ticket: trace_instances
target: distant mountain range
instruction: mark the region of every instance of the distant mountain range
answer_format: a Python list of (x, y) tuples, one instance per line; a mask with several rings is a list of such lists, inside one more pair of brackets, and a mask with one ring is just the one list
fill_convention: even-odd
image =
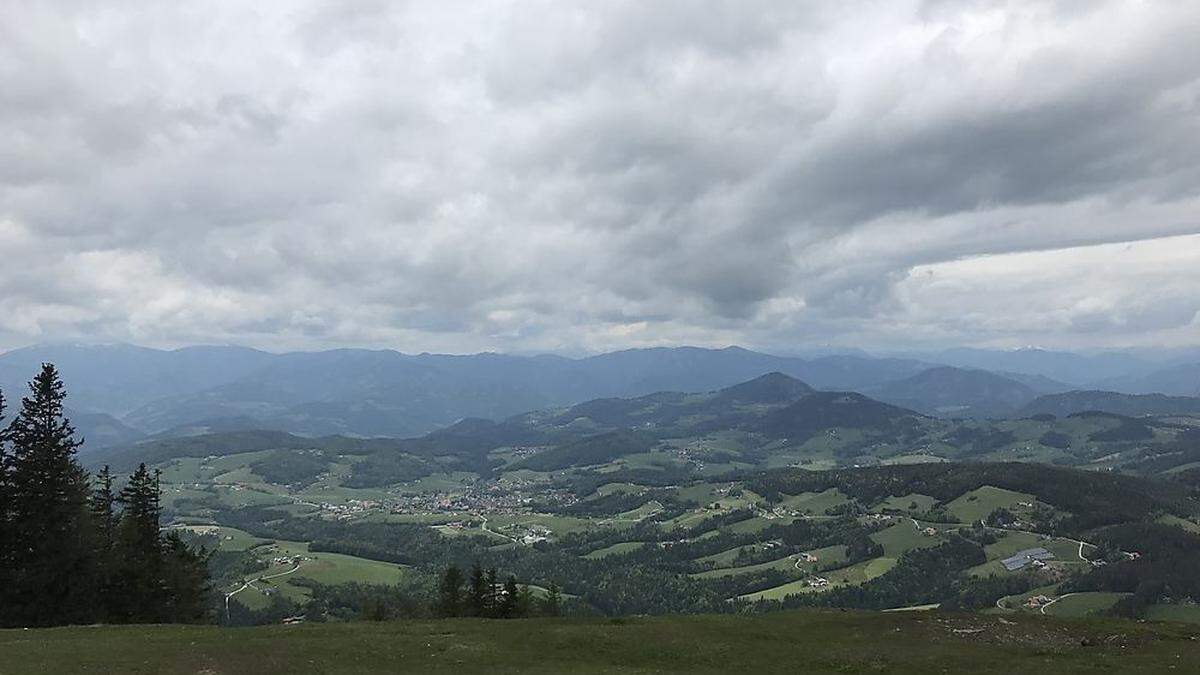
[(309, 436), (413, 437), (467, 418), (504, 419), (526, 411), (566, 406), (596, 399), (637, 397), (661, 391), (710, 392), (774, 371), (798, 379), (817, 390), (858, 391), (886, 403), (941, 417), (1001, 417), (1021, 414), (1038, 396), (1075, 390), (1084, 378), (1127, 393), (1195, 394), (1200, 384), (1200, 364), (1181, 363), (1165, 369), (1144, 358), (1120, 354), (1084, 356), (1061, 352), (957, 350), (908, 358), (879, 358), (855, 352), (806, 358), (768, 355), (739, 348), (709, 349), (690, 347), (625, 350), (579, 359), (550, 356), (404, 354), (396, 351), (351, 349), (275, 354), (239, 347), (195, 347), (166, 351), (126, 345), (39, 345), (0, 354), (0, 387), (15, 402), (42, 361), (53, 361), (64, 375), (78, 428), (92, 446), (123, 444), (141, 437), (172, 437), (204, 433), (269, 429)]
[(735, 434), (752, 441), (754, 447), (746, 447), (739, 453), (746, 462), (758, 462), (768, 456), (756, 448), (782, 445), (797, 446), (823, 432), (837, 428), (858, 430), (864, 446), (875, 440), (891, 440), (922, 425), (923, 415), (878, 401), (857, 393), (819, 391), (796, 379), (776, 371), (730, 387), (704, 393), (662, 392), (638, 397), (596, 399), (565, 408), (555, 408), (523, 413), (498, 422), (474, 417), (422, 436), (405, 439), (353, 439), (338, 435), (312, 439), (276, 431), (237, 431), (178, 438), (153, 439), (118, 449), (98, 449), (84, 456), (90, 465), (109, 463), (126, 470), (138, 461), (160, 462), (179, 457), (201, 457), (273, 449), (293, 450), (311, 448), (375, 456), (380, 464), (402, 457), (407, 461), (422, 463), (430, 473), (439, 462), (452, 461), (454, 469), (483, 470), (492, 463), (488, 452), (506, 446), (554, 446), (528, 459), (527, 468), (543, 471), (597, 464), (646, 451), (668, 438), (703, 436), (710, 433)]
[[(307, 437), (278, 431), (235, 430), (172, 438), (151, 438), (122, 447), (93, 449), (82, 456), (89, 466), (108, 464), (125, 471), (142, 461), (163, 464), (179, 458), (272, 451), (254, 464), (261, 475), (288, 476), (287, 480), (314, 479), (345, 454), (363, 456), (348, 467), (347, 484), (376, 487), (409, 481), (437, 473), (463, 471), (487, 475), (500, 471), (552, 472), (585, 470), (615, 480), (613, 471), (671, 483), (696, 474), (713, 475), (776, 466), (845, 466), (954, 460), (1023, 460), (1102, 467), (1119, 465), (1134, 472), (1155, 473), (1200, 461), (1196, 425), (1138, 415), (1148, 410), (1200, 412), (1195, 400), (1079, 391), (1035, 398), (1010, 419), (955, 419), (927, 415), (856, 392), (821, 391), (785, 374), (774, 372), (732, 386), (703, 393), (663, 392), (628, 398), (612, 397), (521, 413), (498, 421), (471, 417), (424, 435), (408, 438), (352, 438), (341, 435)], [(959, 386), (979, 406), (1010, 405), (1033, 394), (1018, 383), (985, 372), (944, 367), (886, 388), (893, 392), (919, 391), (923, 384)], [(1127, 414), (1095, 410), (1124, 407)]]

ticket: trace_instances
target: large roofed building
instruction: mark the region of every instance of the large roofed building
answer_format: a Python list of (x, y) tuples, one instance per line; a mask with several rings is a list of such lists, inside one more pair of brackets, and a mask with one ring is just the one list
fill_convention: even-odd
[(1043, 562), (1055, 558), (1054, 554), (1044, 548), (1039, 547), (1022, 550), (1011, 556), (1000, 561), (1008, 571), (1013, 571), (1021, 569), (1035, 561)]

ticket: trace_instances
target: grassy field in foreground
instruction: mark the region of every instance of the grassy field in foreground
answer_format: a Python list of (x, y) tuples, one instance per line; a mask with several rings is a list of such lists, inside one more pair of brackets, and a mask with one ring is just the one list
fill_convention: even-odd
[(541, 619), (512, 621), (460, 620), (284, 626), (239, 629), (166, 626), (98, 627), (0, 631), (0, 673), (233, 673), (518, 672), (550, 673), (735, 672), (878, 672), (901, 673), (962, 672), (991, 673), (1034, 672), (1184, 672), (1200, 660), (1200, 628), (1171, 624), (1144, 624), (1104, 620), (1061, 620), (1038, 616), (997, 617), (927, 613), (875, 613), (812, 611), (743, 616), (702, 616), (607, 619)]

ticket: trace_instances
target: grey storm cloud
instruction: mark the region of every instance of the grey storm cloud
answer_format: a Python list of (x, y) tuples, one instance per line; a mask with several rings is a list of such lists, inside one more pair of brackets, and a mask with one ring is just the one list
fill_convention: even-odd
[(151, 344), (234, 342), (267, 347), (389, 346), (407, 350), (587, 350), (655, 344), (739, 344), (778, 349), (828, 342), (864, 346), (972, 344), (1094, 346), (1200, 343), (1200, 91), (1200, 4), (1179, 2), (742, 2), (141, 3), (5, 3), (0, 18), (0, 347), (50, 339), (126, 340)]

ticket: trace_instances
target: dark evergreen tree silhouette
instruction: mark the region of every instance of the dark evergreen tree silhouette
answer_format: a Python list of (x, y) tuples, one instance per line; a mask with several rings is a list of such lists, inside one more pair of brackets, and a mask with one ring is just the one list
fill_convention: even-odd
[(472, 567), (468, 593), (468, 608), (472, 616), (482, 617), (487, 615), (488, 609), (488, 591), (486, 575), (481, 565), (477, 561)]
[(497, 616), (500, 605), (500, 590), (497, 571), (495, 568), (490, 568), (486, 574), (486, 605), (484, 616), (493, 617)]
[(517, 607), (519, 590), (515, 577), (510, 575), (505, 582), (502, 590), (497, 613), (497, 616), (501, 618), (513, 618), (517, 617)]
[(11, 487), (9, 478), (10, 462), (7, 438), (7, 430), (3, 423), (6, 409), (6, 401), (2, 390), (0, 393), (0, 625), (5, 625), (6, 609), (10, 604), (12, 564), (12, 552), (14, 540), (10, 528), (11, 518), (10, 495)]
[[(106, 468), (99, 474), (95, 489), (74, 456), (82, 441), (75, 438), (73, 426), (63, 417), (64, 387), (54, 366), (44, 363), (16, 417), (0, 434), (0, 626), (42, 626), (98, 622), (193, 622), (205, 619), (209, 607), (208, 554), (191, 550), (176, 534), (162, 534), (159, 477), (142, 465), (116, 497), (113, 474)], [(0, 420), (4, 406), (0, 395)]]
[(114, 609), (119, 620), (134, 621), (149, 619), (147, 614), (160, 603), (160, 590), (157, 580), (161, 573), (161, 543), (159, 537), (160, 509), (158, 503), (156, 476), (142, 463), (130, 477), (128, 483), (120, 492), (119, 500), (123, 508), (118, 530), (119, 569), (116, 576), (117, 600)]
[(534, 597), (532, 592), (528, 585), (520, 585), (516, 594), (516, 598), (514, 608), (514, 616), (523, 618), (532, 615), (534, 604)]
[(114, 577), (120, 561), (118, 556), (117, 539), (119, 519), (116, 512), (117, 498), (113, 491), (114, 480), (110, 469), (106, 464), (96, 476), (95, 485), (90, 500), (92, 557), (96, 565), (94, 589), (96, 593), (97, 607), (101, 610), (97, 618), (102, 621), (109, 620), (108, 611), (118, 600), (114, 595)]
[(53, 365), (43, 364), (41, 371), (29, 385), (31, 394), (22, 400), (21, 409), (7, 430), (10, 449), (6, 459), (9, 488), (8, 493), (9, 583), (11, 587), (3, 609), (5, 623), (19, 625), (50, 625), (85, 621), (90, 618), (94, 600), (90, 586), (94, 566), (89, 554), (87, 506), (88, 488), (86, 474), (75, 459), (75, 453), (81, 442), (74, 439), (74, 428), (63, 416), (64, 387)]
[(455, 565), (450, 565), (443, 574), (439, 587), (439, 601), (438, 612), (445, 617), (456, 617), (461, 615), (463, 606), (462, 598), (463, 582), (463, 575), (460, 569)]
[(556, 583), (550, 582), (547, 587), (546, 594), (541, 600), (541, 613), (546, 616), (559, 616), (561, 612), (561, 591)]

